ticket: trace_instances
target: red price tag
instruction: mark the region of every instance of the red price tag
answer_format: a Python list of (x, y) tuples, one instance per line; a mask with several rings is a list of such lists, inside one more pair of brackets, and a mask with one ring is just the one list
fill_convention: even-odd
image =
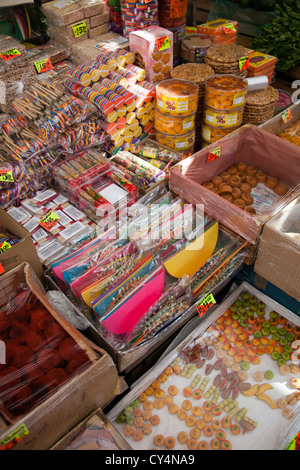
[(221, 149), (222, 148), (218, 147), (214, 149), (210, 151), (209, 151), (207, 159), (207, 162), (211, 162), (215, 160), (216, 158), (220, 158), (220, 155)]
[(5, 271), (3, 267), (2, 263), (0, 263), (0, 275), (4, 273)]
[(291, 113), (290, 109), (288, 109), (284, 111), (282, 115), (282, 118), (285, 123), (289, 122), (292, 118), (293, 117)]
[(242, 70), (246, 70), (249, 69), (249, 57), (243, 57), (239, 59), (239, 68), (242, 72)]
[(9, 50), (8, 50), (4, 52), (0, 53), (0, 57), (4, 60), (6, 61), (18, 56), (22, 54), (16, 49), (14, 48)]
[(163, 50), (169, 49), (171, 46), (170, 41), (168, 36), (164, 36), (164, 37), (156, 39), (156, 43), (157, 49), (159, 52)]
[(50, 59), (48, 58), (49, 59), (45, 59), (34, 62), (34, 64), (36, 68), (38, 74), (54, 69)]
[(44, 218), (39, 221), (39, 223), (45, 230), (50, 231), (56, 224), (60, 219), (60, 217), (51, 211), (44, 217)]
[(235, 26), (234, 28), (233, 24), (229, 23), (230, 24), (225, 24), (222, 28), (225, 34), (231, 34), (231, 33), (236, 31)]
[(212, 294), (210, 293), (209, 293), (198, 303), (200, 304), (196, 305), (196, 308), (201, 318), (214, 304), (215, 306), (216, 302)]

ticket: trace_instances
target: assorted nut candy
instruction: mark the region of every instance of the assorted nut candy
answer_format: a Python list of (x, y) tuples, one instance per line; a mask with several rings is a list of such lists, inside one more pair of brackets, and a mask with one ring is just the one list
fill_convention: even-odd
[[(151, 378), (147, 377), (142, 384), (120, 403), (113, 412), (115, 426), (134, 449), (169, 450), (239, 450), (253, 448), (273, 449), (278, 445), (277, 438), (287, 420), (296, 416), (298, 403), (300, 399), (299, 360), (293, 360), (293, 345), (300, 337), (300, 321), (294, 314), (262, 294), (247, 283), (243, 283), (211, 316), (214, 320), (198, 327), (188, 340), (178, 347), (170, 362), (161, 367), (156, 366)], [(272, 425), (272, 434), (268, 431)], [(261, 436), (268, 437), (262, 441)]]

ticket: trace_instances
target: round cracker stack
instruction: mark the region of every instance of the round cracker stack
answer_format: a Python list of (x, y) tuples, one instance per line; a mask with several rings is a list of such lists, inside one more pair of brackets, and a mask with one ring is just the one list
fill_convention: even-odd
[(244, 79), (247, 75), (247, 70), (240, 70), (239, 59), (243, 58), (248, 56), (248, 49), (243, 46), (234, 44), (221, 44), (210, 47), (207, 51), (204, 59), (206, 64), (213, 68), (216, 74), (231, 74), (243, 77)]
[(175, 79), (183, 79), (191, 81), (197, 84), (199, 88), (199, 95), (197, 111), (195, 119), (195, 150), (197, 151), (200, 144), (201, 138), (201, 125), (203, 113), (204, 105), (205, 81), (209, 78), (215, 75), (214, 69), (208, 65), (203, 63), (185, 63), (174, 68), (171, 72), (171, 77)]
[(279, 93), (276, 89), (269, 85), (265, 90), (261, 91), (251, 92), (248, 93), (245, 104), (243, 118), (243, 124), (248, 124), (259, 125), (273, 117), (275, 112), (275, 106), (278, 99)]

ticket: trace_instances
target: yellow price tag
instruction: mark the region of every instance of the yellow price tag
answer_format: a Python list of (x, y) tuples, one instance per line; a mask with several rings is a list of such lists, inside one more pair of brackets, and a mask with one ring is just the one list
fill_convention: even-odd
[(207, 310), (211, 308), (216, 302), (212, 293), (207, 293), (196, 306), (198, 312), (201, 318), (204, 314), (205, 314)]
[(11, 170), (7, 171), (3, 170), (0, 170), (0, 181), (7, 182), (14, 182), (14, 178), (13, 177), (12, 172)]
[(17, 49), (13, 48), (4, 52), (0, 53), (0, 57), (4, 60), (6, 61), (11, 59), (17, 56), (21, 55), (21, 54)]
[(56, 224), (60, 219), (60, 217), (56, 214), (54, 212), (50, 211), (47, 215), (40, 220), (39, 223), (45, 230), (50, 231)]
[(163, 37), (156, 40), (157, 49), (159, 52), (170, 48), (171, 46), (170, 40), (168, 35)]
[(0, 243), (0, 251), (1, 255), (3, 253), (12, 247), (9, 243), (5, 241), (5, 243), (4, 241), (1, 245)]
[(293, 117), (290, 110), (288, 109), (286, 109), (282, 114), (282, 118), (285, 123), (289, 122), (292, 118)]
[(29, 434), (29, 432), (25, 425), (26, 424), (22, 424), (6, 437), (4, 439), (0, 440), (0, 450), (9, 450), (19, 443), (25, 436)]
[(84, 21), (82, 21), (72, 26), (73, 32), (74, 32), (74, 36), (77, 37), (81, 36), (87, 33), (88, 32), (87, 27)]
[(243, 57), (239, 59), (239, 68), (242, 72), (242, 70), (246, 70), (249, 69), (249, 57), (245, 56), (247, 57)]
[(48, 57), (47, 59), (43, 59), (35, 62), (34, 63), (36, 69), (39, 74), (53, 69), (53, 66), (50, 59)]

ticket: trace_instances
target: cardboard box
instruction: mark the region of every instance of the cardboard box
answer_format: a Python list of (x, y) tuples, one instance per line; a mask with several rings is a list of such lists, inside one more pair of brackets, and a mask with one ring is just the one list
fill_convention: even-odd
[(298, 103), (294, 104), (287, 109), (291, 112), (292, 117), (287, 123), (283, 119), (283, 115), (286, 110), (283, 111), (275, 116), (271, 119), (258, 126), (268, 132), (273, 133), (271, 134), (277, 135), (285, 131), (290, 125), (294, 123), (300, 119), (300, 100)]
[[(102, 430), (106, 431), (103, 439), (112, 439), (111, 443), (112, 447), (111, 448), (108, 441), (108, 448), (105, 447), (97, 449), (95, 445), (92, 447), (94, 443), (92, 438), (90, 442), (90, 447), (88, 442), (81, 443), (85, 447), (83, 448), (73, 444), (72, 449), (81, 450), (132, 450), (132, 447), (128, 443), (110, 422), (101, 409), (99, 409), (82, 421), (79, 425), (74, 428), (65, 436), (50, 449), (55, 451), (60, 450), (64, 450), (74, 442), (74, 440), (79, 434), (84, 432), (87, 428), (91, 429)], [(101, 435), (100, 437), (100, 446), (101, 444)]]
[(121, 391), (121, 383), (115, 366), (111, 357), (103, 350), (88, 340), (55, 311), (45, 296), (45, 290), (28, 264), (23, 263), (6, 274), (2, 277), (0, 297), (2, 307), (7, 302), (15, 286), (21, 283), (26, 283), (34, 294), (58, 322), (86, 353), (90, 360), (91, 364), (68, 381), (37, 406), (28, 413), (10, 422), (5, 430), (0, 431), (0, 449), (7, 446), (19, 450), (44, 450), (49, 448), (95, 409), (107, 406)]
[(153, 26), (129, 33), (130, 51), (135, 54), (135, 65), (136, 65), (146, 70), (146, 79), (154, 84), (170, 77), (170, 73), (173, 67), (173, 33), (170, 31), (158, 26)]
[(260, 239), (257, 257), (254, 267), (254, 271), (262, 277), (300, 302), (300, 197), (292, 202), (276, 217), (271, 220), (265, 225)]
[[(250, 125), (245, 125), (218, 141), (211, 144), (175, 166), (170, 171), (170, 188), (185, 200), (194, 204), (203, 204), (207, 215), (217, 220), (252, 244), (256, 244), (260, 235), (263, 225), (291, 201), (300, 194), (299, 184), (300, 178), (300, 167), (299, 163), (300, 153), (300, 148), (260, 128)], [(243, 161), (258, 168), (271, 176), (276, 177), (290, 188), (287, 194), (265, 212), (253, 215), (241, 209), (203, 186), (202, 183), (221, 173), (238, 161)], [(220, 146), (220, 157), (208, 162), (208, 154)]]
[[(27, 261), (31, 266), (41, 281), (43, 279), (44, 271), (33, 242), (30, 233), (24, 228), (2, 209), (0, 207), (0, 226), (2, 226), (14, 235), (21, 239), (20, 241), (4, 252), (0, 254), (0, 268), (3, 267), (3, 273), (7, 272), (20, 264)], [(2, 269), (0, 269), (0, 276), (1, 274)]]

